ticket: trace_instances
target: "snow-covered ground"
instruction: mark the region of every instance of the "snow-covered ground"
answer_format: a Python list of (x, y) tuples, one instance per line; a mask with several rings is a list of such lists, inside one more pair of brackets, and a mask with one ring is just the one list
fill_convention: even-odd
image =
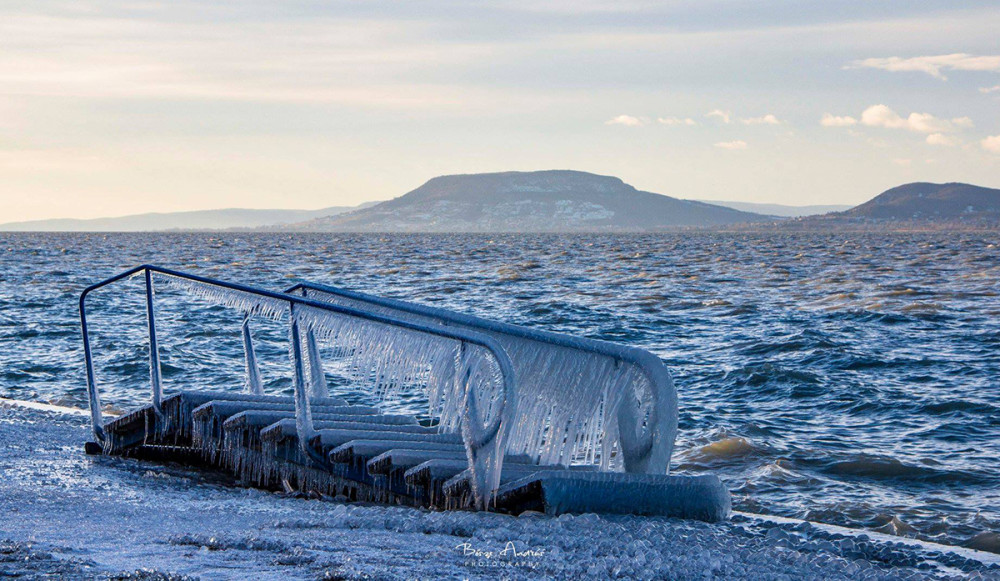
[(1000, 579), (1000, 556), (886, 537), (860, 535), (832, 527), (737, 514), (730, 523), (714, 524), (659, 518), (579, 516), (513, 516), (462, 512), (438, 513), (399, 507), (349, 505), (235, 487), (225, 475), (200, 473), (183, 467), (83, 455), (83, 444), (90, 430), (86, 415), (0, 402), (0, 574), (62, 578), (160, 578), (188, 576), (210, 579), (416, 579), (445, 578), (708, 579), (878, 579), (967, 578)]

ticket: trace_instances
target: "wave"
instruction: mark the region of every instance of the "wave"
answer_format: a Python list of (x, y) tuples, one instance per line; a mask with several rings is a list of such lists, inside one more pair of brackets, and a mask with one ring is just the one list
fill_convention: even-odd
[(847, 459), (829, 462), (821, 470), (827, 474), (877, 480), (904, 480), (914, 482), (941, 484), (983, 484), (989, 482), (988, 478), (971, 472), (956, 470), (946, 470), (906, 463), (892, 456), (861, 453)]

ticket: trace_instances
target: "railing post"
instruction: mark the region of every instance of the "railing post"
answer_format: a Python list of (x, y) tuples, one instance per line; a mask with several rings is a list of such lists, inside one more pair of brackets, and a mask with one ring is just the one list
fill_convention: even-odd
[(85, 360), (90, 411), (94, 435), (100, 444), (106, 445), (107, 440), (103, 425), (100, 395), (96, 387), (96, 381), (86, 316), (85, 301), (85, 293), (80, 300), (81, 326)]
[(290, 330), (290, 337), (293, 372), (294, 399), (296, 418), (296, 427), (300, 449), (306, 457), (313, 457), (314, 453), (310, 445), (310, 441), (314, 433), (309, 396), (307, 392), (301, 345), (301, 337), (294, 303), (290, 302), (289, 313), (291, 325)]
[(155, 323), (154, 305), (153, 301), (154, 291), (152, 281), (151, 271), (147, 268), (145, 272), (146, 300), (148, 328), (149, 332), (149, 348), (150, 376), (153, 408), (158, 418), (162, 416), (161, 403), (162, 395), (161, 374)]
[(243, 344), (244, 344), (246, 368), (246, 390), (250, 393), (257, 395), (264, 395), (259, 366), (257, 362), (249, 324), (250, 318), (249, 313), (245, 313), (242, 325)]

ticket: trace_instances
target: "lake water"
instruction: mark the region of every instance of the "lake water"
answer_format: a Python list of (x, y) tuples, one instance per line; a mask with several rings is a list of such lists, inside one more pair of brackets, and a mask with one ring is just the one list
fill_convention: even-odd
[[(999, 552), (1000, 523), (1000, 234), (704, 234), (567, 236), (234, 234), (0, 234), (0, 396), (85, 407), (86, 393), (76, 300), (84, 286), (137, 264), (150, 263), (281, 291), (301, 279), (445, 307), (519, 324), (643, 347), (662, 357), (675, 377), (680, 399), (680, 427), (674, 471), (719, 473), (734, 493), (735, 508), (903, 534), (963, 545), (974, 537)], [(159, 315), (166, 387), (240, 389), (242, 360), (238, 315), (204, 307), (190, 311), (166, 308)], [(139, 280), (94, 297), (94, 329), (99, 379), (106, 402), (121, 409), (148, 399), (144, 312)], [(268, 390), (288, 392), (287, 360), (265, 339), (282, 331), (262, 326), (261, 360)]]

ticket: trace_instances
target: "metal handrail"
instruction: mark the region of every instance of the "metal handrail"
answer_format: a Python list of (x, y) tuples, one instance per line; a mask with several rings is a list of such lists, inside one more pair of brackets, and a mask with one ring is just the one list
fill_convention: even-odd
[(630, 453), (636, 456), (647, 456), (657, 443), (663, 446), (658, 458), (646, 465), (633, 467), (638, 471), (662, 473), (668, 471), (678, 422), (678, 406), (676, 389), (669, 371), (660, 358), (645, 350), (600, 340), (578, 337), (534, 329), (424, 305), (352, 291), (332, 286), (304, 281), (287, 288), (285, 293), (313, 290), (435, 319), (444, 325), (455, 324), (492, 333), (503, 334), (605, 356), (620, 362), (634, 365), (644, 373), (651, 385), (655, 414), (667, 413), (665, 418), (652, 417), (649, 422), (651, 426), (661, 419), (668, 434), (663, 436), (666, 441), (655, 442), (651, 433), (644, 442), (622, 442), (631, 446)]
[[(91, 415), (95, 438), (103, 445), (107, 442), (93, 362), (86, 311), (86, 299), (91, 292), (141, 272), (145, 274), (151, 351), (150, 356), (152, 398), (155, 410), (160, 401), (159, 370), (159, 360), (155, 352), (156, 346), (155, 320), (152, 315), (153, 295), (150, 274), (155, 273), (286, 302), (291, 310), (298, 305), (361, 318), (374, 322), (438, 336), (478, 346), (487, 350), (497, 361), (502, 380), (503, 397), (492, 422), (479, 435), (478, 440), (466, 443), (474, 451), (488, 443), (503, 427), (503, 415), (516, 401), (513, 366), (506, 352), (498, 342), (487, 335), (464, 329), (436, 327), (342, 306), (219, 280), (151, 265), (141, 265), (87, 287), (81, 294), (79, 304)], [(295, 387), (297, 404), (309, 406), (302, 377), (301, 352), (296, 348), (300, 339), (292, 332), (297, 381)], [(320, 463), (326, 462), (307, 446), (310, 455)], [(308, 436), (300, 433), (300, 441)], [(502, 462), (502, 455), (496, 461)]]

